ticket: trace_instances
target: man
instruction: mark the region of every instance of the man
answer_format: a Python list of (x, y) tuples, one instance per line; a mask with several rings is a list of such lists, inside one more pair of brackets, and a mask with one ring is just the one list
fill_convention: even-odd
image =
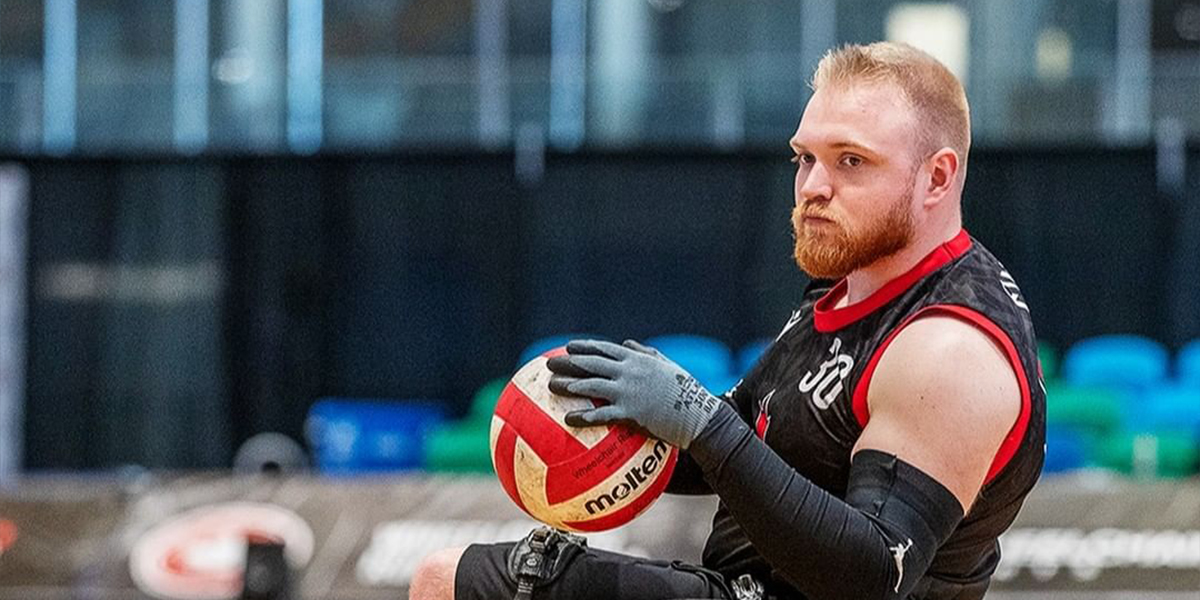
[[(795, 260), (814, 280), (798, 310), (744, 381), (717, 400), (674, 363), (638, 343), (571, 342), (566, 356), (550, 360), (552, 391), (604, 399), (609, 404), (566, 417), (576, 427), (628, 421), (685, 450), (668, 492), (715, 493), (721, 501), (703, 557), (703, 568), (594, 551), (563, 552), (551, 575), (524, 587), (540, 598), (750, 598), (868, 599), (981, 599), (999, 559), (998, 537), (1011, 523), (1039, 474), (1044, 450), (1044, 399), (1030, 314), (1014, 281), (995, 258), (961, 229), (961, 203), (970, 139), (967, 101), (960, 82), (937, 60), (905, 44), (878, 43), (835, 50), (823, 58), (813, 78), (814, 94), (790, 143), (795, 155)], [(504, 561), (528, 555), (527, 549), (496, 545), (444, 551), (427, 559), (412, 586), (413, 598), (509, 598), (519, 586)]]

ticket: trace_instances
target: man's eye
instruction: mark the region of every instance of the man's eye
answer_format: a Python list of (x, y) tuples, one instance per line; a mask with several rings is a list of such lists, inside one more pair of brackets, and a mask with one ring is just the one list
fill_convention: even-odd
[(795, 155), (790, 159), (792, 163), (802, 165), (810, 165), (814, 162), (814, 157), (810, 154), (804, 153), (806, 154), (799, 154)]
[(848, 155), (842, 158), (842, 164), (849, 167), (856, 167), (860, 166), (863, 162), (863, 158), (853, 155)]

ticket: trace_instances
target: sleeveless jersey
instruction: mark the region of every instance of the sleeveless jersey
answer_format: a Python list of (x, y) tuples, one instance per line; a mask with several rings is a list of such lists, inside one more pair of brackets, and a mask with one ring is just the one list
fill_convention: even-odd
[[(866, 400), (872, 375), (883, 352), (906, 324), (923, 315), (946, 314), (966, 320), (985, 332), (1004, 350), (1019, 382), (1022, 405), (1016, 422), (1002, 443), (971, 510), (936, 554), (930, 567), (910, 599), (981, 598), (999, 559), (998, 537), (1012, 523), (1027, 493), (1039, 477), (1044, 453), (1045, 396), (1030, 313), (1015, 282), (999, 261), (963, 230), (912, 268), (861, 302), (835, 309), (835, 305), (845, 292), (845, 282), (817, 281), (810, 285), (799, 308), (745, 379), (725, 397), (768, 445), (803, 476), (838, 497), (845, 497), (852, 449), (870, 417)], [(801, 597), (771, 570), (722, 504), (717, 511), (704, 553), (704, 565), (731, 576), (748, 572), (784, 596)]]

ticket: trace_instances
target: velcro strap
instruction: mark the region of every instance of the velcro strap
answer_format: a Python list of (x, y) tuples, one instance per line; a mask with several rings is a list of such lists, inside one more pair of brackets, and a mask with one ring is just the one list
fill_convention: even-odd
[(586, 539), (546, 527), (541, 527), (534, 530), (510, 550), (507, 565), (509, 574), (517, 584), (517, 592), (513, 600), (529, 600), (534, 588), (551, 583), (563, 572), (571, 557), (583, 552), (586, 547)]

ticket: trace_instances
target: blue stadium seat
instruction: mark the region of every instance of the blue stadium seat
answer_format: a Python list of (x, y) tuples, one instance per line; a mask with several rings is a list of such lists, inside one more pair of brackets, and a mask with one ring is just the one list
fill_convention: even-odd
[(314, 452), (318, 471), (324, 474), (345, 475), (423, 469), (426, 461), (426, 435), (440, 428), (445, 419), (443, 403), (429, 400), (370, 400), (339, 398), (322, 398), (310, 408), (306, 424), (306, 436)]
[(740, 376), (746, 375), (773, 341), (773, 338), (766, 337), (757, 339), (748, 343), (739, 350), (737, 354), (737, 371)]
[(532, 342), (520, 353), (517, 366), (519, 368), (543, 353), (552, 349), (566, 345), (569, 341), (581, 339), (591, 339), (606, 340), (606, 337), (593, 334), (579, 333), (581, 334), (562, 334), (549, 336), (538, 339)]
[(720, 395), (731, 389), (741, 378), (732, 374), (722, 376), (710, 376), (704, 379), (696, 378), (711, 394)]
[[(703, 385), (715, 394), (726, 390), (715, 389), (722, 385), (730, 386), (737, 381), (734, 372), (734, 361), (732, 351), (722, 342), (710, 337), (688, 334), (671, 334), (646, 339), (645, 344), (655, 348), (693, 375)], [(732, 376), (735, 381), (726, 384)]]
[(1157, 433), (1169, 432), (1195, 436), (1200, 436), (1200, 384), (1176, 383), (1172, 382), (1149, 386), (1138, 393), (1136, 401), (1125, 406), (1123, 429), (1132, 433)]
[(1088, 440), (1086, 434), (1071, 427), (1063, 426), (1049, 426), (1046, 430), (1046, 452), (1043, 467), (1043, 473), (1056, 473), (1070, 471), (1088, 466)]
[(1110, 386), (1129, 391), (1134, 391), (1163, 381), (1167, 375), (1169, 363), (1169, 353), (1161, 343), (1142, 336), (1132, 335), (1105, 335), (1090, 338), (1077, 342), (1067, 352), (1063, 361), (1064, 378), (1071, 384), (1079, 386)]
[(1178, 379), (1183, 382), (1195, 385), (1200, 385), (1200, 339), (1196, 339), (1188, 343), (1179, 351), (1176, 362), (1176, 371)]

